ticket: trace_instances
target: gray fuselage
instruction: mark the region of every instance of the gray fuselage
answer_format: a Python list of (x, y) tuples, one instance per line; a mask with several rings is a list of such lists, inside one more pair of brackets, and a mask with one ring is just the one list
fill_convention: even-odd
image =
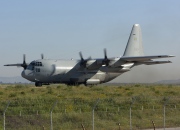
[[(92, 62), (89, 62), (89, 66), (85, 67), (81, 67), (79, 60), (57, 60), (43, 59), (39, 59), (41, 60), (32, 61), (27, 67), (27, 69), (22, 72), (22, 77), (23, 77), (33, 82), (48, 83), (59, 83), (74, 84), (78, 84), (82, 83), (87, 84), (97, 84), (107, 82), (115, 78), (121, 74), (129, 70), (130, 69), (123, 69), (123, 67), (119, 67), (101, 66), (103, 65), (98, 66), (98, 63), (94, 60), (89, 60)], [(95, 64), (94, 66), (93, 68), (93, 64)]]

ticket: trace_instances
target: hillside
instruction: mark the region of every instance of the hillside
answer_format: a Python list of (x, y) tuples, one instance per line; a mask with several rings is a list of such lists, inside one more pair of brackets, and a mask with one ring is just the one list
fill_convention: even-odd
[(0, 83), (29, 83), (31, 82), (19, 76), (16, 77), (0, 77)]
[(164, 80), (156, 82), (158, 84), (180, 84), (180, 79), (176, 79), (178, 80)]

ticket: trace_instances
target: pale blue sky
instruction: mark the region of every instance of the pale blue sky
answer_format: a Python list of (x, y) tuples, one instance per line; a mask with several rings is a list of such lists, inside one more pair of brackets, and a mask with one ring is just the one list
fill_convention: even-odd
[(20, 76), (22, 68), (10, 67), (5, 67), (2, 65), (9, 63), (22, 63), (22, 54), (26, 54), (27, 62), (40, 58), (40, 54), (44, 53), (45, 57), (56, 59), (68, 59), (72, 58), (76, 59), (80, 58), (78, 52), (82, 51), (84, 57), (89, 57), (98, 58), (103, 57), (103, 49), (107, 47), (108, 57), (119, 56), (123, 54), (129, 35), (133, 24), (138, 23), (141, 27), (143, 35), (143, 39), (144, 51), (146, 55), (167, 54), (171, 54), (176, 55), (176, 58), (166, 59), (174, 62), (172, 64), (168, 64), (152, 66), (143, 66), (135, 68), (132, 71), (122, 75), (114, 81), (127, 82), (153, 82), (164, 79), (180, 79), (180, 58), (179, 60), (180, 52), (180, 0), (174, 0), (126, 0), (122, 1), (118, 0), (98, 0), (100, 1), (92, 0), (91, 1), (77, 0), (60, 1), (36, 0), (27, 1), (21, 0), (16, 1), (10, 0), (0, 1), (0, 46), (1, 44), (0, 53), (0, 77)]

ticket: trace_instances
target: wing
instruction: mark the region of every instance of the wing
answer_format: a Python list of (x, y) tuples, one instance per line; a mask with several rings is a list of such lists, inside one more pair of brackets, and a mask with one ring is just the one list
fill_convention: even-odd
[(7, 64), (5, 65), (3, 66), (13, 66), (22, 67), (22, 64)]
[(29, 64), (27, 63), (22, 63), (24, 64), (17, 63), (19, 64), (7, 64), (3, 66), (12, 66), (23, 67), (25, 70)]

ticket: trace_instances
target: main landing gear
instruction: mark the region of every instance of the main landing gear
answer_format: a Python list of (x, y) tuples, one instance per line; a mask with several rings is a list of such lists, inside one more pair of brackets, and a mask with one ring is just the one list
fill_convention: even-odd
[(38, 87), (42, 86), (42, 83), (38, 82), (35, 82), (35, 86)]

